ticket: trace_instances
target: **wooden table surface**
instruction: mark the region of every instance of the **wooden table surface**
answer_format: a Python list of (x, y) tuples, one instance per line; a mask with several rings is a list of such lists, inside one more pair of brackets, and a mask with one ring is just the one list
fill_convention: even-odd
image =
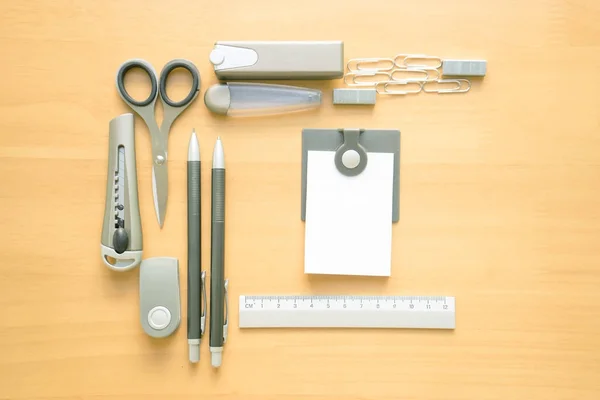
[[(0, 99), (0, 252), (0, 399), (309, 399), (441, 399), (600, 399), (600, 129), (600, 3), (595, 0), (473, 1), (303, 1), (299, 3), (252, 1), (57, 0), (53, 1), (5, 1), (0, 4), (0, 33), (2, 92)], [(130, 58), (145, 58), (159, 70), (170, 58), (187, 57), (199, 67), (203, 90), (217, 82), (207, 57), (216, 40), (344, 40), (346, 57), (390, 57), (397, 53), (427, 53), (449, 58), (488, 59), (488, 75), (464, 95), (380, 96), (374, 109), (333, 107), (331, 88), (344, 86), (341, 80), (300, 83), (324, 91), (323, 105), (318, 111), (266, 118), (239, 119), (214, 117), (199, 98), (174, 124), (169, 141), (169, 205), (164, 229), (159, 230), (153, 207), (149, 134), (145, 125), (136, 117), (137, 166), (145, 257), (170, 256), (179, 258), (183, 320), (177, 333), (167, 340), (152, 340), (143, 333), (138, 316), (138, 272), (114, 273), (101, 264), (99, 248), (104, 208), (109, 120), (129, 110), (115, 91), (114, 76), (120, 64)], [(303, 273), (304, 224), (300, 219), (301, 128), (357, 127), (401, 130), (401, 218), (393, 228), (392, 276), (388, 279), (308, 276)], [(202, 344), (202, 362), (196, 367), (188, 364), (186, 333), (186, 147), (193, 127), (199, 134), (202, 158), (209, 161), (216, 136), (223, 138), (227, 165), (226, 274), (230, 280), (231, 327), (221, 370), (211, 369), (207, 340)], [(457, 330), (450, 332), (395, 330), (320, 330), (242, 331), (238, 329), (238, 295), (259, 293), (453, 295), (457, 302)], [(209, 269), (209, 195), (203, 197), (203, 266)], [(132, 92), (143, 93), (144, 80), (136, 73), (127, 78)], [(187, 78), (184, 73), (174, 79), (174, 97), (186, 90)], [(203, 163), (203, 182), (210, 182), (209, 162)]]

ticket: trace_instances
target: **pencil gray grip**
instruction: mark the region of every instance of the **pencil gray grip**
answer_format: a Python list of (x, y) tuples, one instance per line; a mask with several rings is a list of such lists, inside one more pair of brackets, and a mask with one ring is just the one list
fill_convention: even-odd
[(212, 218), (213, 223), (216, 222), (224, 222), (225, 214), (225, 169), (212, 169)]
[(210, 290), (211, 294), (210, 311), (210, 334), (209, 343), (210, 347), (223, 347), (224, 305), (224, 248), (225, 226), (224, 222), (225, 218), (225, 169), (212, 169), (212, 224), (211, 235), (212, 239), (211, 248), (211, 286)]
[[(200, 161), (189, 161), (187, 164), (187, 179), (188, 185), (187, 189), (188, 203), (188, 288), (187, 299), (188, 305), (187, 324), (188, 330), (187, 332), (188, 338), (200, 338), (201, 332), (200, 320), (202, 306), (201, 301), (201, 270), (200, 266), (201, 262), (201, 230), (200, 223), (201, 207), (200, 196), (201, 178)], [(192, 315), (198, 317), (192, 319)]]

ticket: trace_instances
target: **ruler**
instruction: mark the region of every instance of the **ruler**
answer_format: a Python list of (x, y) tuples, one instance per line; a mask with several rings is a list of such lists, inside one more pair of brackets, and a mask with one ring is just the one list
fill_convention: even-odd
[(444, 296), (389, 296), (283, 295), (241, 295), (239, 303), (239, 328), (401, 328), (424, 329), (455, 329), (455, 298)]

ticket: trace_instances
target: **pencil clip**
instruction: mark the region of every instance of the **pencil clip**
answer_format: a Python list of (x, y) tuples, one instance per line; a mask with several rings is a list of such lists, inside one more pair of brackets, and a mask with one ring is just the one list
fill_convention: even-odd
[(225, 317), (223, 329), (223, 342), (225, 343), (227, 339), (228, 333), (228, 280), (225, 280), (224, 286), (225, 292)]
[(201, 286), (202, 298), (203, 298), (201, 315), (200, 324), (201, 332), (201, 336), (204, 335), (205, 329), (206, 316), (207, 302), (206, 288), (205, 281), (206, 273), (204, 270), (201, 275)]

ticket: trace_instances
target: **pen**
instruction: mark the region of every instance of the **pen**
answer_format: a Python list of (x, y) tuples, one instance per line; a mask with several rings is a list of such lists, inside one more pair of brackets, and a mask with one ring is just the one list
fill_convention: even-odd
[(211, 363), (213, 367), (221, 367), (223, 346), (227, 337), (228, 318), (227, 313), (227, 287), (228, 283), (224, 278), (224, 239), (225, 217), (225, 168), (223, 147), (220, 138), (217, 138), (213, 154), (212, 179), (212, 186), (211, 233), (211, 274), (210, 331), (209, 344), (211, 355)]
[[(189, 350), (189, 361), (196, 364), (200, 357), (200, 344), (201, 338), (204, 333), (206, 311), (202, 307), (206, 307), (205, 273), (201, 271), (201, 167), (198, 141), (194, 130), (191, 136), (188, 149), (187, 174), (188, 228), (188, 292), (187, 296), (188, 305), (187, 334)], [(204, 299), (204, 305), (202, 301), (202, 295)]]

